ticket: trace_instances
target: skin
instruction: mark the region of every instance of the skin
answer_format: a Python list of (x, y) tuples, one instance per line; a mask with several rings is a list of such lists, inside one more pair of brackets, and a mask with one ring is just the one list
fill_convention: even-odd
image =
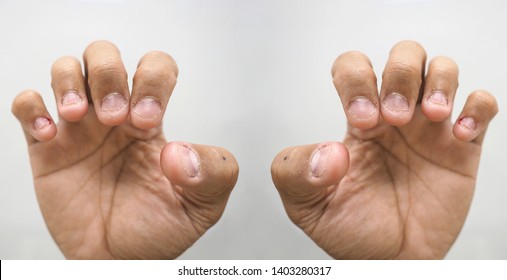
[[(369, 59), (359, 52), (348, 52), (337, 58), (332, 70), (333, 80), (343, 105), (348, 121), (348, 129), (343, 143), (330, 142), (286, 148), (277, 155), (272, 164), (272, 177), (291, 220), (332, 257), (339, 259), (439, 259), (445, 257), (462, 228), (471, 203), (476, 182), (482, 143), (489, 123), (498, 110), (495, 98), (481, 89), (471, 94), (454, 124), (450, 118), (458, 83), (458, 67), (449, 57), (433, 58), (425, 72), (426, 52), (417, 42), (403, 41), (394, 46), (385, 67), (379, 96), (376, 78)], [(386, 102), (389, 93), (395, 93), (393, 102)]]
[(150, 52), (141, 59), (133, 79), (132, 93), (128, 88), (127, 75), (117, 48), (111, 42), (99, 41), (89, 45), (84, 53), (85, 75), (81, 71), (80, 61), (70, 56), (57, 59), (52, 68), (52, 85), (58, 107), (59, 120), (56, 124), (47, 111), (40, 94), (32, 90), (23, 91), (13, 100), (12, 111), (22, 124), (27, 140), (37, 199), (49, 230), (65, 257), (73, 259), (169, 259), (176, 258), (217, 222), (224, 210), (228, 197), (238, 177), (238, 165), (232, 154), (223, 148), (179, 142), (166, 143), (161, 123), (170, 96), (175, 85), (178, 71), (176, 64), (170, 56), (161, 52)]
[[(470, 95), (455, 124), (449, 120), (458, 83), (457, 65), (447, 57), (434, 57), (425, 73), (426, 55), (419, 43), (403, 41), (394, 47), (385, 68), (379, 97), (374, 73), (367, 56), (357, 52), (345, 53), (337, 59), (331, 71), (348, 120), (348, 131), (343, 143), (331, 142), (287, 148), (278, 154), (272, 164), (272, 176), (290, 218), (333, 257), (344, 259), (387, 259), (392, 258), (427, 259), (444, 257), (460, 232), (469, 209), (475, 185), (482, 143), (488, 124), (498, 110), (495, 98), (485, 91), (476, 91)], [(66, 257), (86, 259), (133, 258), (149, 259), (176, 258), (220, 218), (238, 175), (238, 165), (232, 154), (222, 148), (186, 143), (167, 143), (162, 132), (161, 121), (176, 81), (177, 67), (171, 57), (161, 52), (151, 52), (143, 57), (134, 76), (132, 93), (128, 88), (127, 77), (118, 49), (110, 42), (100, 41), (89, 45), (84, 54), (85, 76), (77, 59), (63, 56), (52, 67), (52, 83), (60, 119), (56, 124), (49, 114), (40, 95), (31, 89), (23, 92), (13, 101), (12, 112), (20, 120), (27, 139), (37, 197), (47, 225), (56, 242)], [(391, 92), (394, 100), (386, 102)]]

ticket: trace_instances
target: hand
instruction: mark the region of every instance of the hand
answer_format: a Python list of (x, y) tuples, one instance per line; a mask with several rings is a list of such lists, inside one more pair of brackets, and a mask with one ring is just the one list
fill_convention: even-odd
[(76, 58), (64, 57), (56, 61), (52, 68), (52, 83), (60, 118), (57, 124), (51, 118), (39, 94), (31, 90), (22, 92), (13, 102), (12, 111), (22, 124), (27, 140), (37, 198), (48, 228), (66, 258), (93, 259), (151, 259), (174, 258), (180, 255), (220, 218), (238, 175), (238, 166), (234, 157), (223, 148), (185, 143), (165, 143), (161, 122), (178, 73), (176, 64), (170, 56), (161, 52), (150, 52), (141, 59), (134, 77), (132, 96), (129, 92), (126, 73), (117, 48), (109, 42), (100, 41), (91, 44), (84, 53), (85, 77)]
[(494, 97), (484, 91), (476, 91), (470, 95), (456, 122), (452, 124), (450, 119), (453, 102), (458, 85), (458, 68), (450, 58), (436, 57), (431, 61), (425, 78), (426, 53), (418, 43), (405, 41), (397, 44), (392, 50), (385, 68), (379, 98), (375, 74), (366, 55), (356, 52), (345, 53), (336, 60), (332, 69), (333, 78), (348, 120), (348, 131), (343, 143), (331, 142), (288, 148), (278, 154), (272, 163), (272, 176), (290, 219), (331, 256), (338, 259), (424, 259), (443, 258), (459, 234), (470, 206), (476, 182), (482, 143), (488, 124), (498, 110)]

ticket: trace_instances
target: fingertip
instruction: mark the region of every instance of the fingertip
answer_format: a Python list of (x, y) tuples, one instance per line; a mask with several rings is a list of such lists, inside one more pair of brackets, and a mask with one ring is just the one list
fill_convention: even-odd
[(411, 121), (413, 116), (420, 93), (421, 85), (422, 85), (426, 59), (426, 54), (424, 48), (418, 43), (414, 41), (401, 41), (394, 46), (391, 51), (389, 57), (382, 75), (382, 84), (380, 92), (381, 112), (383, 120), (387, 123), (394, 126), (401, 126), (405, 125)]
[(63, 95), (61, 102), (59, 102), (58, 106), (58, 110), (61, 117), (65, 120), (71, 122), (75, 122), (79, 121), (87, 114), (88, 110), (88, 103), (85, 97), (82, 96), (76, 92), (70, 91)]
[(147, 96), (138, 101), (132, 105), (130, 117), (133, 125), (140, 129), (148, 129), (153, 128), (160, 125), (164, 113), (164, 109), (162, 103), (156, 98), (151, 96)]
[(495, 97), (488, 92), (483, 90), (478, 90), (470, 94), (460, 115), (453, 128), (453, 133), (457, 139), (464, 141), (473, 141), (480, 144), (482, 142), (487, 129), (490, 122), (498, 112), (498, 105)]
[(457, 139), (466, 142), (472, 141), (473, 140), (478, 136), (479, 132), (477, 129), (478, 125), (476, 121), (473, 117), (466, 116), (464, 117), (460, 117), (455, 124), (453, 128), (453, 133)]
[(36, 117), (32, 123), (30, 131), (29, 131), (32, 136), (39, 141), (44, 142), (52, 140), (56, 135), (57, 131), (56, 125), (55, 124), (52, 119), (48, 116), (38, 116), (40, 117)]
[(278, 153), (273, 162), (271, 167), (271, 171), (273, 182), (282, 195), (296, 200), (305, 198), (321, 191), (322, 189), (338, 183), (344, 177), (348, 170), (349, 158), (348, 151), (344, 145), (338, 142), (323, 142), (323, 143), (291, 147), (285, 149)]
[(419, 42), (412, 40), (402, 40), (394, 45), (390, 53), (392, 53), (400, 50), (403, 51), (408, 51), (415, 52), (419, 54), (425, 59), (426, 57), (426, 52), (424, 48)]
[(20, 119), (24, 116), (26, 112), (30, 112), (29, 108), (30, 109), (35, 106), (40, 107), (41, 105), (44, 106), (41, 95), (37, 91), (28, 89), (19, 93), (14, 99), (11, 105), (11, 112), (16, 118)]
[(331, 68), (331, 74), (334, 78), (336, 72), (340, 67), (343, 61), (347, 63), (351, 62), (352, 61), (357, 62), (362, 61), (366, 62), (366, 64), (371, 66), (371, 62), (369, 58), (364, 53), (357, 51), (348, 51), (344, 53), (343, 53), (336, 58)]
[(83, 57), (85, 61), (89, 54), (94, 52), (98, 49), (110, 48), (114, 49), (118, 52), (119, 52), (118, 48), (116, 46), (113, 42), (106, 40), (98, 40), (91, 42), (85, 49), (83, 56)]
[[(479, 108), (479, 111), (482, 111), (481, 118), (485, 119), (488, 122), (495, 117), (499, 110), (497, 101), (494, 95), (489, 92), (485, 90), (476, 90), (470, 94), (469, 99), (471, 99), (470, 106), (473, 106)], [(467, 105), (464, 106), (467, 107)], [(468, 104), (468, 99), (467, 102)]]
[(20, 122), (24, 130), (26, 138), (28, 143), (32, 143), (38, 141), (48, 141), (52, 139), (56, 136), (57, 129), (53, 120), (48, 112), (40, 94), (33, 90), (25, 90), (16, 96), (12, 104), (11, 110), (13, 114)]
[(85, 74), (89, 88), (88, 89), (89, 95), (93, 102), (95, 111), (98, 119), (101, 123), (107, 126), (116, 126), (122, 124), (128, 117), (130, 109), (130, 92), (128, 82), (128, 75), (122, 60), (119, 49), (111, 42), (102, 40), (93, 42), (87, 47), (83, 55)]
[(329, 186), (340, 181), (346, 173), (348, 169), (349, 159), (348, 151), (344, 145), (338, 142), (324, 142), (319, 144), (317, 148), (312, 153), (308, 161), (311, 174), (310, 180), (321, 186)]
[(161, 167), (164, 174), (172, 183), (179, 185), (190, 185), (195, 184), (200, 177), (198, 176), (200, 169), (200, 162), (199, 157), (196, 152), (192, 148), (190, 143), (170, 142), (163, 147), (161, 154)]
[(425, 78), (424, 93), (421, 102), (422, 111), (428, 120), (435, 122), (440, 122), (449, 118), (451, 114), (454, 100), (459, 83), (458, 79), (459, 73), (458, 65), (450, 57), (438, 56), (430, 60), (428, 72)]
[(188, 191), (203, 199), (219, 200), (228, 195), (236, 183), (238, 177), (239, 169), (237, 162), (233, 155), (223, 148), (182, 142), (170, 142), (165, 145), (161, 153), (161, 167), (164, 174), (172, 183), (182, 187)]
[(382, 111), (382, 118), (384, 122), (390, 125), (394, 126), (399, 127), (403, 126), (407, 124), (412, 120), (413, 114), (407, 113), (399, 114), (385, 113), (385, 111)]
[(340, 98), (349, 124), (354, 127), (361, 129), (368, 129), (377, 125), (380, 115), (378, 98), (377, 79), (372, 67), (371, 63), (367, 56), (357, 51), (349, 51), (339, 56), (333, 65), (332, 70), (333, 82)]
[(402, 126), (408, 124), (411, 120), (413, 116), (415, 108), (415, 105), (411, 102), (403, 95), (399, 93), (395, 92), (391, 92), (383, 97), (381, 103), (381, 109), (382, 119), (387, 123), (394, 126)]
[(63, 56), (56, 60), (51, 67), (51, 85), (53, 89), (59, 114), (65, 121), (75, 122), (81, 120), (86, 115), (88, 107), (88, 100), (87, 100), (84, 77), (81, 68), (81, 64), (76, 58), (69, 56)]
[(107, 95), (101, 100), (99, 104), (95, 104), (95, 108), (97, 115), (97, 117), (102, 124), (109, 126), (116, 126), (124, 123), (127, 118), (129, 114), (129, 98), (120, 93), (114, 92)]
[(138, 67), (147, 62), (153, 62), (158, 63), (161, 61), (165, 61), (166, 65), (168, 65), (171, 70), (171, 71), (174, 75), (174, 81), (179, 74), (179, 70), (176, 62), (174, 58), (166, 52), (160, 51), (154, 50), (156, 51), (151, 51), (145, 54), (140, 60), (138, 64)]
[(430, 94), (429, 96), (424, 98), (421, 103), (421, 109), (423, 113), (427, 119), (433, 122), (439, 122), (443, 121), (448, 118), (449, 118), (452, 112), (452, 103), (448, 100), (446, 95), (442, 92), (437, 91)]
[(114, 116), (102, 114), (97, 114), (97, 117), (99, 120), (103, 125), (112, 127), (114, 126), (118, 126), (122, 124), (126, 121), (128, 115), (128, 111), (125, 111), (127, 112), (117, 115)]
[(142, 57), (136, 70), (133, 80), (133, 85), (131, 101), (131, 119), (133, 124), (138, 128), (145, 129), (156, 127), (160, 124), (171, 95), (176, 84), (178, 73), (178, 68), (173, 58), (169, 55), (160, 51), (151, 51)]
[(356, 128), (361, 129), (369, 129), (374, 127), (378, 124), (380, 115), (378, 105), (367, 98), (359, 96), (353, 99), (345, 106), (346, 110), (347, 119), (350, 125)]

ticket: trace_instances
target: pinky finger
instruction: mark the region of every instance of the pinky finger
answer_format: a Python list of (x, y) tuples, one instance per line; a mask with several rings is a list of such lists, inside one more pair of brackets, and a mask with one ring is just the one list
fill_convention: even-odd
[(485, 91), (480, 90), (472, 93), (468, 98), (462, 112), (454, 125), (453, 132), (456, 138), (462, 141), (472, 141), (481, 144), (485, 135), (489, 123), (498, 112), (498, 106), (496, 100), (493, 95)]
[(14, 100), (12, 104), (12, 112), (14, 115), (20, 122), (24, 130), (28, 145), (38, 141), (49, 141), (55, 137), (57, 129), (53, 120), (49, 114), (40, 94), (31, 90), (27, 90), (20, 93)]

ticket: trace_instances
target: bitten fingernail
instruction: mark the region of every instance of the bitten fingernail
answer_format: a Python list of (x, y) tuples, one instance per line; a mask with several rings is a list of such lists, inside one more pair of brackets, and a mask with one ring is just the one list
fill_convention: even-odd
[(40, 130), (50, 125), (51, 125), (52, 121), (48, 118), (44, 117), (37, 117), (34, 122), (33, 125), (33, 129), (36, 130)]
[(69, 91), (63, 95), (62, 100), (62, 105), (66, 106), (78, 104), (82, 102), (83, 100), (80, 95), (76, 94), (78, 93), (74, 91)]
[(197, 177), (199, 173), (200, 167), (200, 162), (198, 157), (196, 154), (189, 146), (185, 145), (180, 145), (179, 150), (181, 158), (183, 168), (187, 176), (192, 177)]
[(409, 110), (409, 104), (406, 98), (402, 95), (398, 93), (390, 93), (383, 98), (383, 103), (386, 108), (392, 111), (399, 112), (404, 112)]
[(101, 103), (101, 110), (105, 112), (114, 114), (120, 111), (127, 106), (128, 102), (126, 98), (121, 94), (117, 93), (112, 93), (103, 98), (103, 99)]
[(327, 146), (323, 146), (319, 148), (312, 154), (311, 160), (310, 158), (310, 170), (312, 174), (313, 177), (320, 177), (325, 173), (329, 156), (330, 154), (330, 148)]
[(138, 116), (144, 119), (154, 119), (159, 115), (162, 110), (162, 108), (161, 104), (158, 100), (153, 97), (146, 97), (140, 100), (134, 105), (133, 110)]
[(362, 119), (368, 118), (370, 116), (377, 110), (376, 106), (368, 99), (364, 97), (356, 97), (349, 103), (348, 108), (349, 113), (354, 117)]
[(441, 92), (440, 91), (436, 91), (429, 95), (427, 100), (432, 103), (438, 105), (443, 106), (447, 106), (448, 104), (448, 100), (446, 96)]
[(459, 119), (458, 124), (470, 130), (474, 130), (477, 128), (477, 124), (473, 118), (471, 117), (463, 117)]

